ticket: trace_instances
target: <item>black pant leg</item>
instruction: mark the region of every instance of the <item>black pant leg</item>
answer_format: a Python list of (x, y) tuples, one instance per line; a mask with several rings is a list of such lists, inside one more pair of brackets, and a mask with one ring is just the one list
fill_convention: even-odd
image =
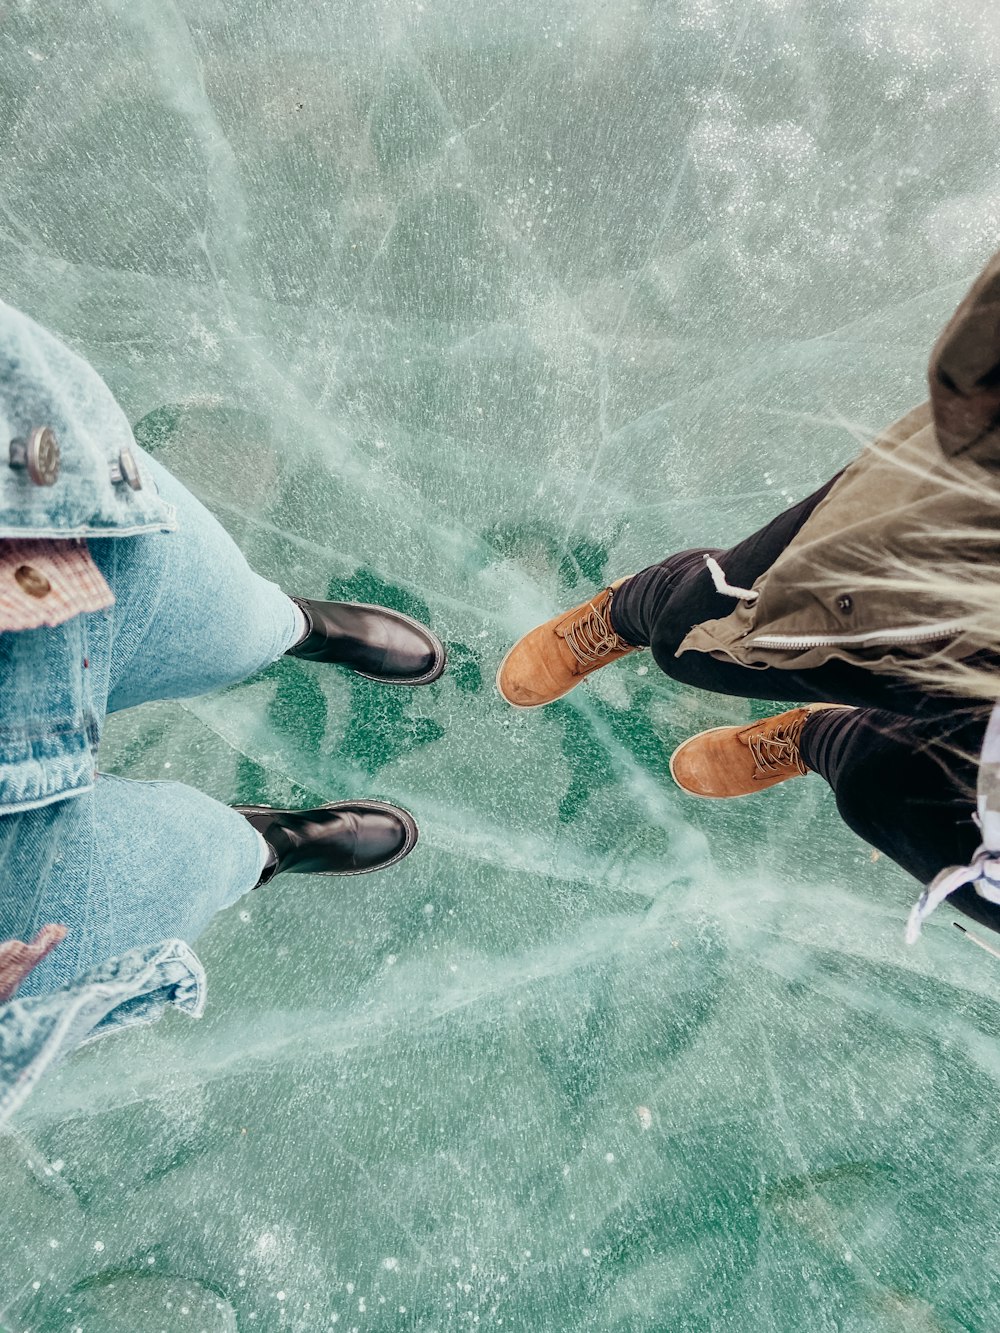
[[(810, 496), (781, 512), (762, 528), (728, 550), (700, 548), (680, 552), (630, 578), (615, 591), (611, 607), (612, 626), (627, 642), (650, 647), (659, 668), (677, 681), (714, 692), (783, 702), (830, 701), (858, 704), (875, 703), (863, 692), (831, 693), (825, 670), (797, 673), (784, 669), (752, 668), (695, 651), (676, 657), (678, 646), (696, 624), (728, 616), (735, 606), (732, 598), (717, 591), (705, 562), (706, 554), (717, 558), (730, 584), (748, 587), (773, 564), (799, 531), (838, 478), (839, 473)], [(863, 686), (869, 683), (868, 673), (861, 673)]]
[(705, 580), (697, 582), (697, 597), (689, 597), (691, 612), (704, 611), (692, 624), (727, 614), (734, 607), (731, 599), (717, 593), (705, 568), (704, 557), (711, 554), (722, 562), (730, 583), (748, 587), (769, 568), (788, 545), (839, 477), (839, 473), (810, 496), (783, 511), (762, 528), (729, 550), (698, 548), (677, 553), (626, 580), (614, 593), (611, 615), (613, 627), (627, 642), (641, 646), (650, 646), (679, 585), (700, 572), (707, 574)]
[[(972, 817), (975, 808), (978, 761), (990, 709), (978, 706), (947, 717), (917, 722), (887, 711), (871, 709), (832, 710), (815, 713), (805, 721), (799, 743), (805, 765), (822, 775), (833, 789), (841, 817), (854, 832), (900, 865), (923, 885), (929, 883), (945, 867), (967, 864), (979, 844), (981, 835)], [(1000, 908), (982, 900), (967, 886), (948, 899), (952, 907), (996, 930), (1000, 930)]]

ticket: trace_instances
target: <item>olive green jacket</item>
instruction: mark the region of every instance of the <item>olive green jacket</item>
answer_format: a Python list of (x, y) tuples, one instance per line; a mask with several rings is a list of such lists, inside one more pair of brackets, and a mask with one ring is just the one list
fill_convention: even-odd
[[(1000, 252), (989, 263), (937, 341), (929, 366), (930, 399), (887, 428), (849, 465), (782, 554), (727, 617), (696, 625), (677, 652), (702, 651), (753, 668), (810, 669), (834, 657), (890, 673), (899, 657), (929, 650), (962, 657), (976, 646), (963, 639), (961, 618), (955, 607), (930, 602), (925, 593), (869, 586), (871, 577), (901, 578), (935, 558), (954, 559), (957, 552), (996, 579), (1000, 597)], [(972, 548), (948, 541), (948, 534), (972, 526), (989, 534)]]

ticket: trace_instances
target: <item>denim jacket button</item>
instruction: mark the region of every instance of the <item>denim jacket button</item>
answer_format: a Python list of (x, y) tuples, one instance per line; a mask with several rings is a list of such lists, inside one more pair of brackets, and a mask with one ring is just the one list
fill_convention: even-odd
[(57, 481), (60, 472), (61, 456), (59, 445), (55, 435), (49, 426), (33, 429), (26, 443), (22, 439), (11, 440), (9, 448), (9, 465), (13, 468), (25, 468), (32, 483), (41, 486), (51, 486)]
[(117, 463), (111, 465), (110, 473), (112, 482), (115, 486), (124, 482), (134, 491), (142, 490), (142, 479), (133, 455), (128, 448), (124, 448), (120, 451)]
[(51, 585), (49, 581), (39, 570), (28, 564), (17, 566), (13, 577), (22, 590), (30, 596), (41, 599), (45, 597), (51, 590)]

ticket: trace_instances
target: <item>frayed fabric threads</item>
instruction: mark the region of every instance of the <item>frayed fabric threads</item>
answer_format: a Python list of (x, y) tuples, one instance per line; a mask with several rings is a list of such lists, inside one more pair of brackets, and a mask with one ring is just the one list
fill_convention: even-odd
[(971, 885), (978, 896), (992, 904), (1000, 904), (1000, 703), (994, 707), (987, 727), (980, 758), (977, 810), (974, 817), (983, 834), (983, 841), (968, 866), (950, 867), (942, 871), (923, 892), (911, 911), (906, 928), (906, 942), (913, 945), (919, 936), (923, 922), (951, 895), (967, 885)]
[(991, 903), (1000, 904), (1000, 854), (981, 848), (968, 866), (950, 868), (942, 872), (923, 892), (911, 911), (906, 928), (906, 943), (913, 945), (919, 936), (923, 922), (952, 894), (966, 885), (971, 885), (979, 897)]
[(187, 944), (180, 940), (169, 940), (144, 948), (134, 949), (95, 968), (55, 992), (13, 1001), (0, 1007), (0, 1126), (21, 1107), (47, 1070), (80, 1047), (114, 1031), (155, 1022), (169, 1006), (176, 1008), (194, 1018), (201, 1017), (205, 1002), (205, 975), (202, 965)]

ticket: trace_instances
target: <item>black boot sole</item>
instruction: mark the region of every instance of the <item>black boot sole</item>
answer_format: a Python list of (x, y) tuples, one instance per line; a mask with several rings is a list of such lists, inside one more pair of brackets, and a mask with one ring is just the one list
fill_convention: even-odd
[[(315, 809), (333, 810), (357, 808), (394, 815), (399, 818), (405, 829), (405, 840), (402, 848), (389, 859), (369, 867), (338, 871), (314, 871), (313, 875), (328, 877), (340, 877), (353, 876), (376, 872), (391, 867), (406, 857), (415, 848), (419, 836), (417, 824), (409, 812), (394, 804), (373, 799), (358, 799), (327, 803)], [(233, 808), (241, 813), (258, 815), (271, 813), (277, 808), (260, 805), (241, 805)]]

